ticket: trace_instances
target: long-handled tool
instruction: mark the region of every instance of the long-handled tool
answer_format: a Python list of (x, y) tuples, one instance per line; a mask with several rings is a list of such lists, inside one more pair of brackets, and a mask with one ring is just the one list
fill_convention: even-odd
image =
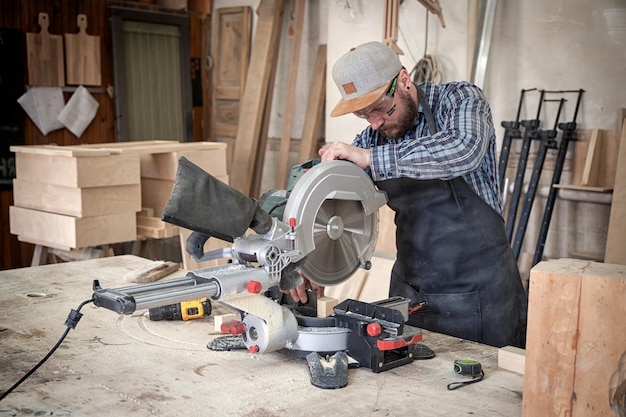
[(521, 111), (525, 94), (527, 92), (536, 90), (536, 88), (530, 89), (522, 89), (520, 95), (516, 118), (514, 121), (505, 121), (501, 122), (501, 126), (505, 128), (499, 159), (499, 163), (498, 167), (499, 173), (499, 184), (503, 185), (505, 181), (506, 170), (509, 158), (510, 149), (513, 139), (517, 139), (522, 137), (520, 126), (520, 119)]
[(530, 215), (534, 201), (548, 149), (557, 149), (557, 143), (556, 139), (557, 133), (557, 128), (559, 119), (565, 99), (561, 98), (559, 101), (559, 106), (556, 117), (554, 128), (547, 130), (537, 130), (537, 135), (540, 141), (526, 195), (518, 223), (512, 246), (512, 250), (517, 260), (519, 256), (526, 231)]
[(540, 96), (536, 118), (531, 120), (523, 120), (521, 123), (524, 128), (524, 132), (522, 140), (522, 145), (517, 168), (513, 192), (510, 200), (506, 224), (506, 232), (509, 242), (512, 242), (513, 233), (517, 216), (518, 208), (521, 196), (526, 168), (532, 139), (537, 139), (537, 130), (540, 124), (539, 118), (545, 94), (545, 90), (540, 90)]
[(574, 90), (563, 91), (563, 93), (577, 93), (578, 95), (575, 109), (572, 121), (558, 124), (558, 128), (562, 130), (561, 139), (549, 192), (547, 198), (542, 221), (532, 265), (533, 266), (540, 262), (542, 259), (550, 223), (558, 191), (554, 184), (559, 184), (568, 148), (569, 142), (577, 140), (576, 127), (576, 121), (584, 89)]

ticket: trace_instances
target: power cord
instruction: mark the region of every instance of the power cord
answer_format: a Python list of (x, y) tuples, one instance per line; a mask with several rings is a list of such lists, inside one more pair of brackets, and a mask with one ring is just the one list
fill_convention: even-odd
[(435, 84), (439, 84), (442, 80), (442, 72), (436, 59), (431, 55), (427, 54), (428, 40), (428, 11), (426, 11), (425, 34), (425, 41), (424, 54), (423, 58), (419, 60), (411, 71), (410, 75), (413, 75), (413, 83), (420, 84), (426, 81), (430, 81)]
[(67, 328), (61, 337), (45, 357), (9, 389), (0, 395), (0, 401), (1, 401), (24, 382), (28, 378), (42, 365), (46, 362), (61, 344), (71, 329), (75, 328), (82, 316), (81, 310), (83, 306), (94, 301), (94, 299), (92, 298), (81, 303), (76, 310), (72, 309), (65, 322)]

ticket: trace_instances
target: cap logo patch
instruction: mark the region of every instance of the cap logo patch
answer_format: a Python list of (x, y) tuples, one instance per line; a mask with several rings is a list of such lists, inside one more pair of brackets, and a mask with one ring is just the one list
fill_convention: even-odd
[(354, 84), (355, 83), (350, 82), (350, 83), (343, 84), (342, 87), (345, 93), (345, 94), (349, 95), (355, 93), (357, 90)]

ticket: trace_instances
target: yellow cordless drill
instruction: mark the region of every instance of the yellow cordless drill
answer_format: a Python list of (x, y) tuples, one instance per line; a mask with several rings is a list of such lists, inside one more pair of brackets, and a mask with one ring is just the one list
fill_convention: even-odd
[(200, 318), (211, 314), (211, 304), (209, 299), (205, 298), (201, 298), (195, 300), (182, 302), (180, 303), (157, 307), (151, 308), (149, 310), (149, 318), (154, 321), (165, 320), (188, 320)]

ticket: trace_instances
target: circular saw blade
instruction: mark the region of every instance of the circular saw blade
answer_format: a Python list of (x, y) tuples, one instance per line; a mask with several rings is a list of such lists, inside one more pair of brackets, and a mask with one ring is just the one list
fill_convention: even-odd
[(351, 276), (361, 264), (361, 251), (370, 244), (372, 237), (372, 230), (375, 230), (375, 215), (366, 216), (360, 201), (330, 199), (323, 202), (315, 218), (313, 231), (315, 250), (308, 255), (302, 267), (304, 275), (315, 282), (324, 285), (336, 284)]
[(304, 259), (301, 270), (304, 276), (315, 283), (326, 286), (339, 284), (347, 279), (361, 266), (365, 266), (369, 261), (374, 249), (378, 233), (378, 209), (387, 202), (384, 193), (376, 189), (371, 179), (363, 170), (351, 162), (343, 161), (328, 161), (313, 166), (297, 181), (290, 195), (284, 211), (283, 222), (296, 224), (296, 238), (295, 247), (302, 252)]

